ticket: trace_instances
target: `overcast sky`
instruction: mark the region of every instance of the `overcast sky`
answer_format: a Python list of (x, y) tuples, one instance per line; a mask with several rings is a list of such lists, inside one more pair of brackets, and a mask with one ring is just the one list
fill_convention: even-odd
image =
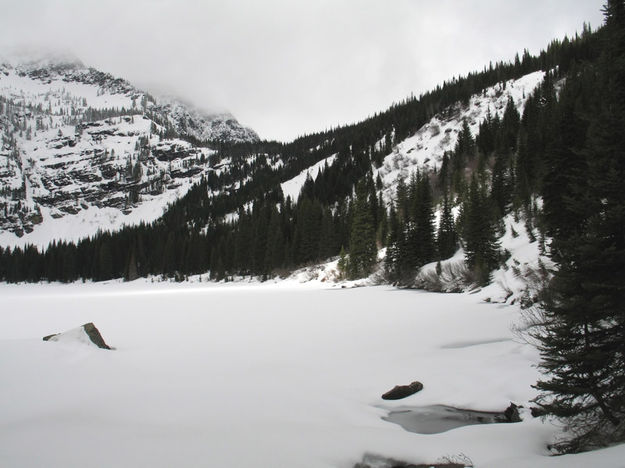
[(0, 0), (0, 47), (35, 46), (71, 51), (86, 64), (122, 77), (138, 85), (176, 94), (204, 109), (229, 109), (240, 122), (255, 129), (262, 138), (290, 141), (296, 136), (363, 119), (413, 93), (417, 95), (454, 76), (483, 68), (490, 60), (511, 59), (525, 48), (536, 53), (552, 39), (580, 31), (585, 21), (596, 27), (602, 24), (601, 0), (283, 0), (98, 0)]

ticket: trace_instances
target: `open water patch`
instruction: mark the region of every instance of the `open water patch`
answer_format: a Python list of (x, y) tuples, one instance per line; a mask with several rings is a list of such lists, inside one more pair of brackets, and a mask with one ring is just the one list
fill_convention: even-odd
[(415, 407), (409, 406), (399, 407), (389, 412), (388, 416), (381, 419), (397, 424), (408, 431), (421, 434), (433, 434), (442, 433), (457, 428), (470, 425), (485, 424), (519, 422), (518, 411), (516, 411), (516, 416), (510, 413), (517, 407), (512, 405), (504, 412), (490, 412), (456, 408), (444, 405), (428, 405), (430, 406)]
[(441, 346), (442, 349), (459, 349), (472, 347), (477, 346), (503, 342), (512, 341), (510, 338), (494, 338), (496, 339), (473, 341), (469, 341), (457, 342), (446, 344)]

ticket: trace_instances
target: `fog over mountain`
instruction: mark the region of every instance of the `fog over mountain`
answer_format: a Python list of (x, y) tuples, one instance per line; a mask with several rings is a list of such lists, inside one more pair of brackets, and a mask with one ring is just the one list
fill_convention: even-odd
[(127, 79), (140, 86), (175, 94), (208, 111), (230, 111), (242, 124), (252, 127), (262, 138), (288, 140), (302, 134), (361, 119), (413, 93), (420, 94), (452, 76), (479, 69), (491, 61), (510, 58), (525, 47), (534, 53), (551, 39), (580, 31), (585, 20), (595, 27), (601, 24), (601, 0), (499, 1), (490, 0), (425, 2), (401, 0), (392, 2), (357, 0), (304, 2), (236, 0), (232, 2), (159, 0), (85, 2), (34, 0), (20, 3), (1, 0), (0, 45), (3, 49), (20, 45), (68, 50), (89, 65)]

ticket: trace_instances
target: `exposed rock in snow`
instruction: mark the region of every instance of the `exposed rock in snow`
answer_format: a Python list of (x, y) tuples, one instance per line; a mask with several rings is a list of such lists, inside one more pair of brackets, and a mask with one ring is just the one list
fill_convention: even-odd
[(66, 343), (79, 343), (104, 349), (110, 350), (113, 349), (106, 344), (99, 331), (92, 322), (84, 324), (80, 327), (64, 332), (43, 337), (43, 341), (52, 341)]
[(159, 96), (151, 109), (165, 115), (178, 133), (191, 136), (200, 140), (235, 142), (245, 142), (258, 141), (259, 137), (252, 129), (241, 126), (237, 120), (229, 113), (216, 113), (206, 112), (170, 96)]
[(392, 389), (382, 395), (382, 399), (389, 400), (397, 400), (405, 398), (418, 392), (423, 389), (423, 383), (415, 381), (407, 385), (400, 385), (396, 386)]

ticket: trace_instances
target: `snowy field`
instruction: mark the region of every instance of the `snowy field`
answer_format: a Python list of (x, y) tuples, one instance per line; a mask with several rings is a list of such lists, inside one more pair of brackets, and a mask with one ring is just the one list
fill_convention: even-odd
[[(517, 307), (483, 302), (479, 294), (437, 294), (378, 287), (343, 289), (318, 283), (299, 284), (292, 282), (263, 285), (152, 284), (139, 282), (115, 284), (0, 286), (0, 467), (351, 467), (367, 453), (419, 463), (465, 453), (477, 467), (624, 467), (624, 446), (576, 456), (549, 457), (546, 446), (560, 429), (530, 417), (527, 409), (538, 374), (534, 366), (538, 359), (536, 350), (514, 337), (509, 328), (520, 319)], [(398, 425), (382, 420), (394, 407), (439, 404), (479, 410), (504, 410), (511, 401), (524, 406), (522, 423), (466, 426), (430, 436), (408, 432)], [(43, 342), (41, 337), (73, 328), (93, 321), (114, 351), (106, 351), (77, 342)], [(379, 397), (396, 384), (407, 384), (415, 380), (423, 382), (425, 390), (403, 400), (388, 403)]]

